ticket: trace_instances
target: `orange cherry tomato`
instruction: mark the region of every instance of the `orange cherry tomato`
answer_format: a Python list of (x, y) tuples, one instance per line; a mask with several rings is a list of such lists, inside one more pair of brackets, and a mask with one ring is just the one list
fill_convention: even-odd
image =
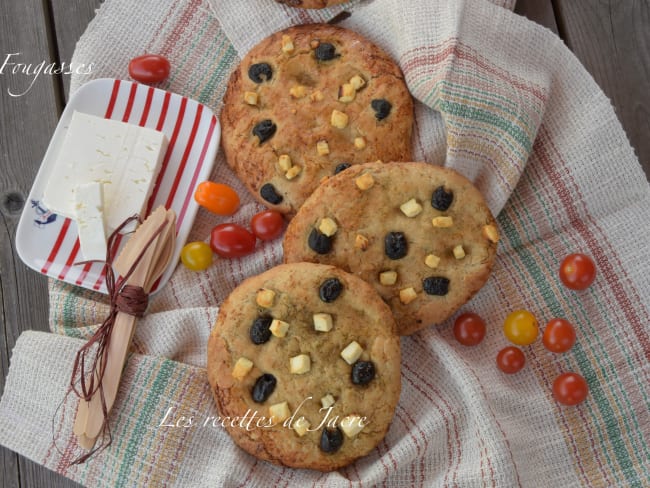
[(146, 54), (132, 59), (129, 63), (128, 68), (129, 75), (136, 81), (147, 84), (158, 83), (168, 78), (170, 71), (170, 63), (166, 58), (160, 55), (152, 54)]
[(517, 345), (524, 346), (533, 343), (537, 337), (538, 333), (538, 324), (534, 315), (530, 312), (526, 310), (515, 310), (506, 317), (504, 324), (504, 334), (509, 341)]
[(496, 360), (498, 368), (503, 372), (507, 374), (514, 374), (521, 370), (525, 364), (525, 357), (523, 353), (519, 348), (512, 346), (507, 346), (498, 353)]
[(569, 406), (573, 406), (578, 404), (585, 400), (588, 394), (589, 390), (586, 380), (579, 374), (571, 372), (566, 372), (557, 377), (553, 384), (552, 389), (554, 398), (561, 404)]
[(486, 325), (482, 318), (477, 314), (470, 312), (466, 312), (457, 317), (454, 324), (453, 331), (456, 340), (463, 345), (468, 346), (474, 346), (479, 344), (485, 336), (486, 330)]
[(196, 202), (203, 207), (212, 212), (219, 215), (232, 215), (238, 208), (240, 201), (238, 196), (234, 189), (225, 184), (208, 181), (204, 181), (198, 185), (194, 195)]
[(589, 287), (595, 279), (596, 275), (596, 268), (593, 260), (589, 256), (582, 254), (577, 253), (569, 255), (562, 261), (559, 272), (560, 278), (565, 286), (573, 290), (583, 290)]
[(576, 335), (574, 327), (566, 320), (561, 318), (555, 318), (548, 322), (546, 325), (543, 336), (543, 345), (550, 351), (556, 353), (562, 353), (571, 349), (574, 344), (576, 339)]

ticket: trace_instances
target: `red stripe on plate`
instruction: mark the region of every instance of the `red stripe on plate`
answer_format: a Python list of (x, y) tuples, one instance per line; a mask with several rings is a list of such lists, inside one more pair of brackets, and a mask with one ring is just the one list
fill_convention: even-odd
[(177, 232), (182, 223), (191, 198), (193, 197), (194, 189), (204, 162), (208, 147), (211, 141), (212, 137), (217, 121), (216, 116), (213, 115), (211, 119), (209, 128), (203, 146), (197, 166), (194, 173), (187, 193), (182, 207), (177, 220)]
[(131, 83), (131, 86), (128, 99), (126, 108), (122, 118), (122, 122), (128, 122), (130, 117), (137, 90), (138, 85), (135, 83)]
[[(175, 124), (171, 139), (170, 139), (165, 156), (161, 165), (158, 176), (155, 183), (153, 191), (148, 203), (145, 213), (145, 215), (148, 215), (154, 202), (162, 181), (165, 175), (172, 153), (177, 141), (183, 123), (187, 102), (187, 98), (183, 96), (175, 122)], [(168, 100), (166, 98), (165, 102), (164, 113), (166, 113)], [(159, 128), (163, 125), (159, 119)]]
[(120, 84), (120, 80), (114, 80), (113, 87), (110, 100), (105, 113), (104, 118), (111, 118), (119, 92)]
[(164, 98), (163, 104), (157, 125), (155, 130), (162, 131), (166, 117), (171, 97), (171, 93), (166, 91)]
[(203, 106), (198, 104), (191, 132), (180, 163), (179, 167), (177, 171), (165, 206), (170, 209), (184, 171), (195, 140), (198, 129), (200, 124)]
[(80, 242), (78, 238), (75, 241), (75, 242), (68, 258), (58, 277), (59, 280), (63, 280), (71, 267), (76, 260), (76, 257), (79, 251), (80, 247)]
[(149, 86), (147, 96), (143, 110), (142, 116), (139, 122), (139, 126), (144, 127), (146, 123), (149, 113), (154, 93), (154, 88)]
[(41, 272), (46, 275), (49, 269), (60, 249), (63, 242), (68, 229), (72, 221), (68, 218), (66, 218), (63, 223), (62, 227), (57, 238), (43, 267), (41, 270)]
[(83, 268), (80, 274), (76, 280), (75, 283), (76, 284), (81, 286), (86, 277), (89, 271), (92, 266), (92, 262), (87, 262), (89, 263), (84, 264)]

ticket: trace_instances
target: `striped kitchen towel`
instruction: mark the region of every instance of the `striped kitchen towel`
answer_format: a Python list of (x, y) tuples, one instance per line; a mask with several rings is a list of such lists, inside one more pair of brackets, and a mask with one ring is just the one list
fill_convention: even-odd
[[(490, 282), (460, 311), (477, 311), (488, 323), (487, 337), (478, 347), (466, 348), (454, 341), (450, 321), (403, 339), (402, 395), (386, 439), (367, 457), (340, 471), (326, 474), (287, 469), (256, 460), (236, 447), (219, 424), (204, 371), (207, 338), (222, 300), (242, 280), (282, 261), (281, 242), (261, 243), (252, 257), (217, 261), (208, 271), (196, 274), (179, 265), (167, 286), (152, 298), (148, 314), (139, 324), (112, 419), (113, 445), (83, 466), (67, 466), (77, 453), (71, 429), (77, 399), (65, 395), (74, 353), (106, 315), (106, 301), (97, 293), (50, 281), (51, 333), (24, 333), (17, 343), (0, 408), (0, 443), (87, 486), (427, 486), (498, 487), (645, 486), (650, 485), (650, 245), (650, 188), (607, 98), (555, 34), (512, 13), (513, 0), (359, 0), (321, 11), (302, 11), (267, 0), (141, 0), (106, 0), (77, 46), (73, 61), (95, 64), (91, 75), (73, 77), (73, 90), (92, 77), (126, 78), (128, 59), (145, 52), (162, 53), (172, 61), (172, 73), (164, 88), (197, 100), (219, 113), (229, 73), (248, 49), (271, 32), (292, 24), (327, 21), (345, 9), (353, 14), (342, 25), (360, 32), (387, 50), (400, 64), (416, 102), (415, 159), (454, 167), (478, 184), (498, 218), (502, 239)], [(542, 324), (554, 317), (565, 317), (577, 327), (577, 343), (569, 353), (550, 354), (539, 341), (524, 348), (528, 366), (517, 375), (505, 376), (495, 366), (496, 352), (507, 344), (500, 327), (507, 312), (521, 307), (532, 311)], [(237, 187), (243, 203), (237, 214), (225, 220), (200, 210), (189, 239), (205, 240), (213, 226), (228, 219), (244, 225), (262, 208), (249, 196), (218, 153), (212, 179)], [(561, 259), (570, 252), (584, 252), (595, 259), (599, 274), (594, 285), (584, 292), (568, 291), (556, 276)], [(562, 407), (551, 398), (552, 381), (565, 370), (581, 373), (591, 386), (587, 401), (576, 407)]]

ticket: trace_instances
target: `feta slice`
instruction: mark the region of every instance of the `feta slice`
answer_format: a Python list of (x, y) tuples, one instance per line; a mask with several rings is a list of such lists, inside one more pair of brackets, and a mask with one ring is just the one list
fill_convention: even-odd
[(79, 185), (75, 189), (76, 214), (75, 218), (78, 229), (80, 246), (84, 261), (102, 261), (106, 259), (106, 253), (107, 249), (105, 225), (104, 220), (104, 207), (103, 184), (96, 182)]
[[(111, 120), (79, 112), (74, 112), (43, 195), (43, 202), (53, 212), (72, 219), (76, 219), (76, 188), (87, 183), (103, 183), (104, 201), (104, 220), (107, 233), (112, 232), (129, 217), (135, 214), (143, 214), (167, 148), (167, 138), (162, 132), (115, 120)], [(135, 222), (123, 231), (129, 232), (135, 228)]]

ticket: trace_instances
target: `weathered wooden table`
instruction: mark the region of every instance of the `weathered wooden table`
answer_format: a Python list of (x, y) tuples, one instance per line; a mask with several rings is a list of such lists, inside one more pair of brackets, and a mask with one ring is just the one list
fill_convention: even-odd
[[(24, 96), (10, 97), (7, 90), (15, 85), (7, 74), (0, 74), (0, 213), (3, 221), (0, 230), (0, 360), (2, 371), (0, 377), (0, 394), (3, 389), (13, 346), (21, 332), (28, 329), (47, 330), (48, 315), (47, 280), (22, 264), (15, 251), (14, 239), (19, 216), (36, 173), (67, 97), (69, 76), (40, 76)], [(549, 28), (559, 35), (585, 66), (611, 100), (647, 175), (650, 173), (650, 0), (519, 0), (515, 11)], [(8, 54), (19, 53), (14, 60), (28, 63), (51, 62), (69, 62), (76, 42), (100, 4), (100, 0), (3, 0), (0, 4), (0, 54), (3, 62)], [(0, 486), (47, 487), (72, 486), (76, 484), (4, 448), (0, 448), (2, 471)]]

